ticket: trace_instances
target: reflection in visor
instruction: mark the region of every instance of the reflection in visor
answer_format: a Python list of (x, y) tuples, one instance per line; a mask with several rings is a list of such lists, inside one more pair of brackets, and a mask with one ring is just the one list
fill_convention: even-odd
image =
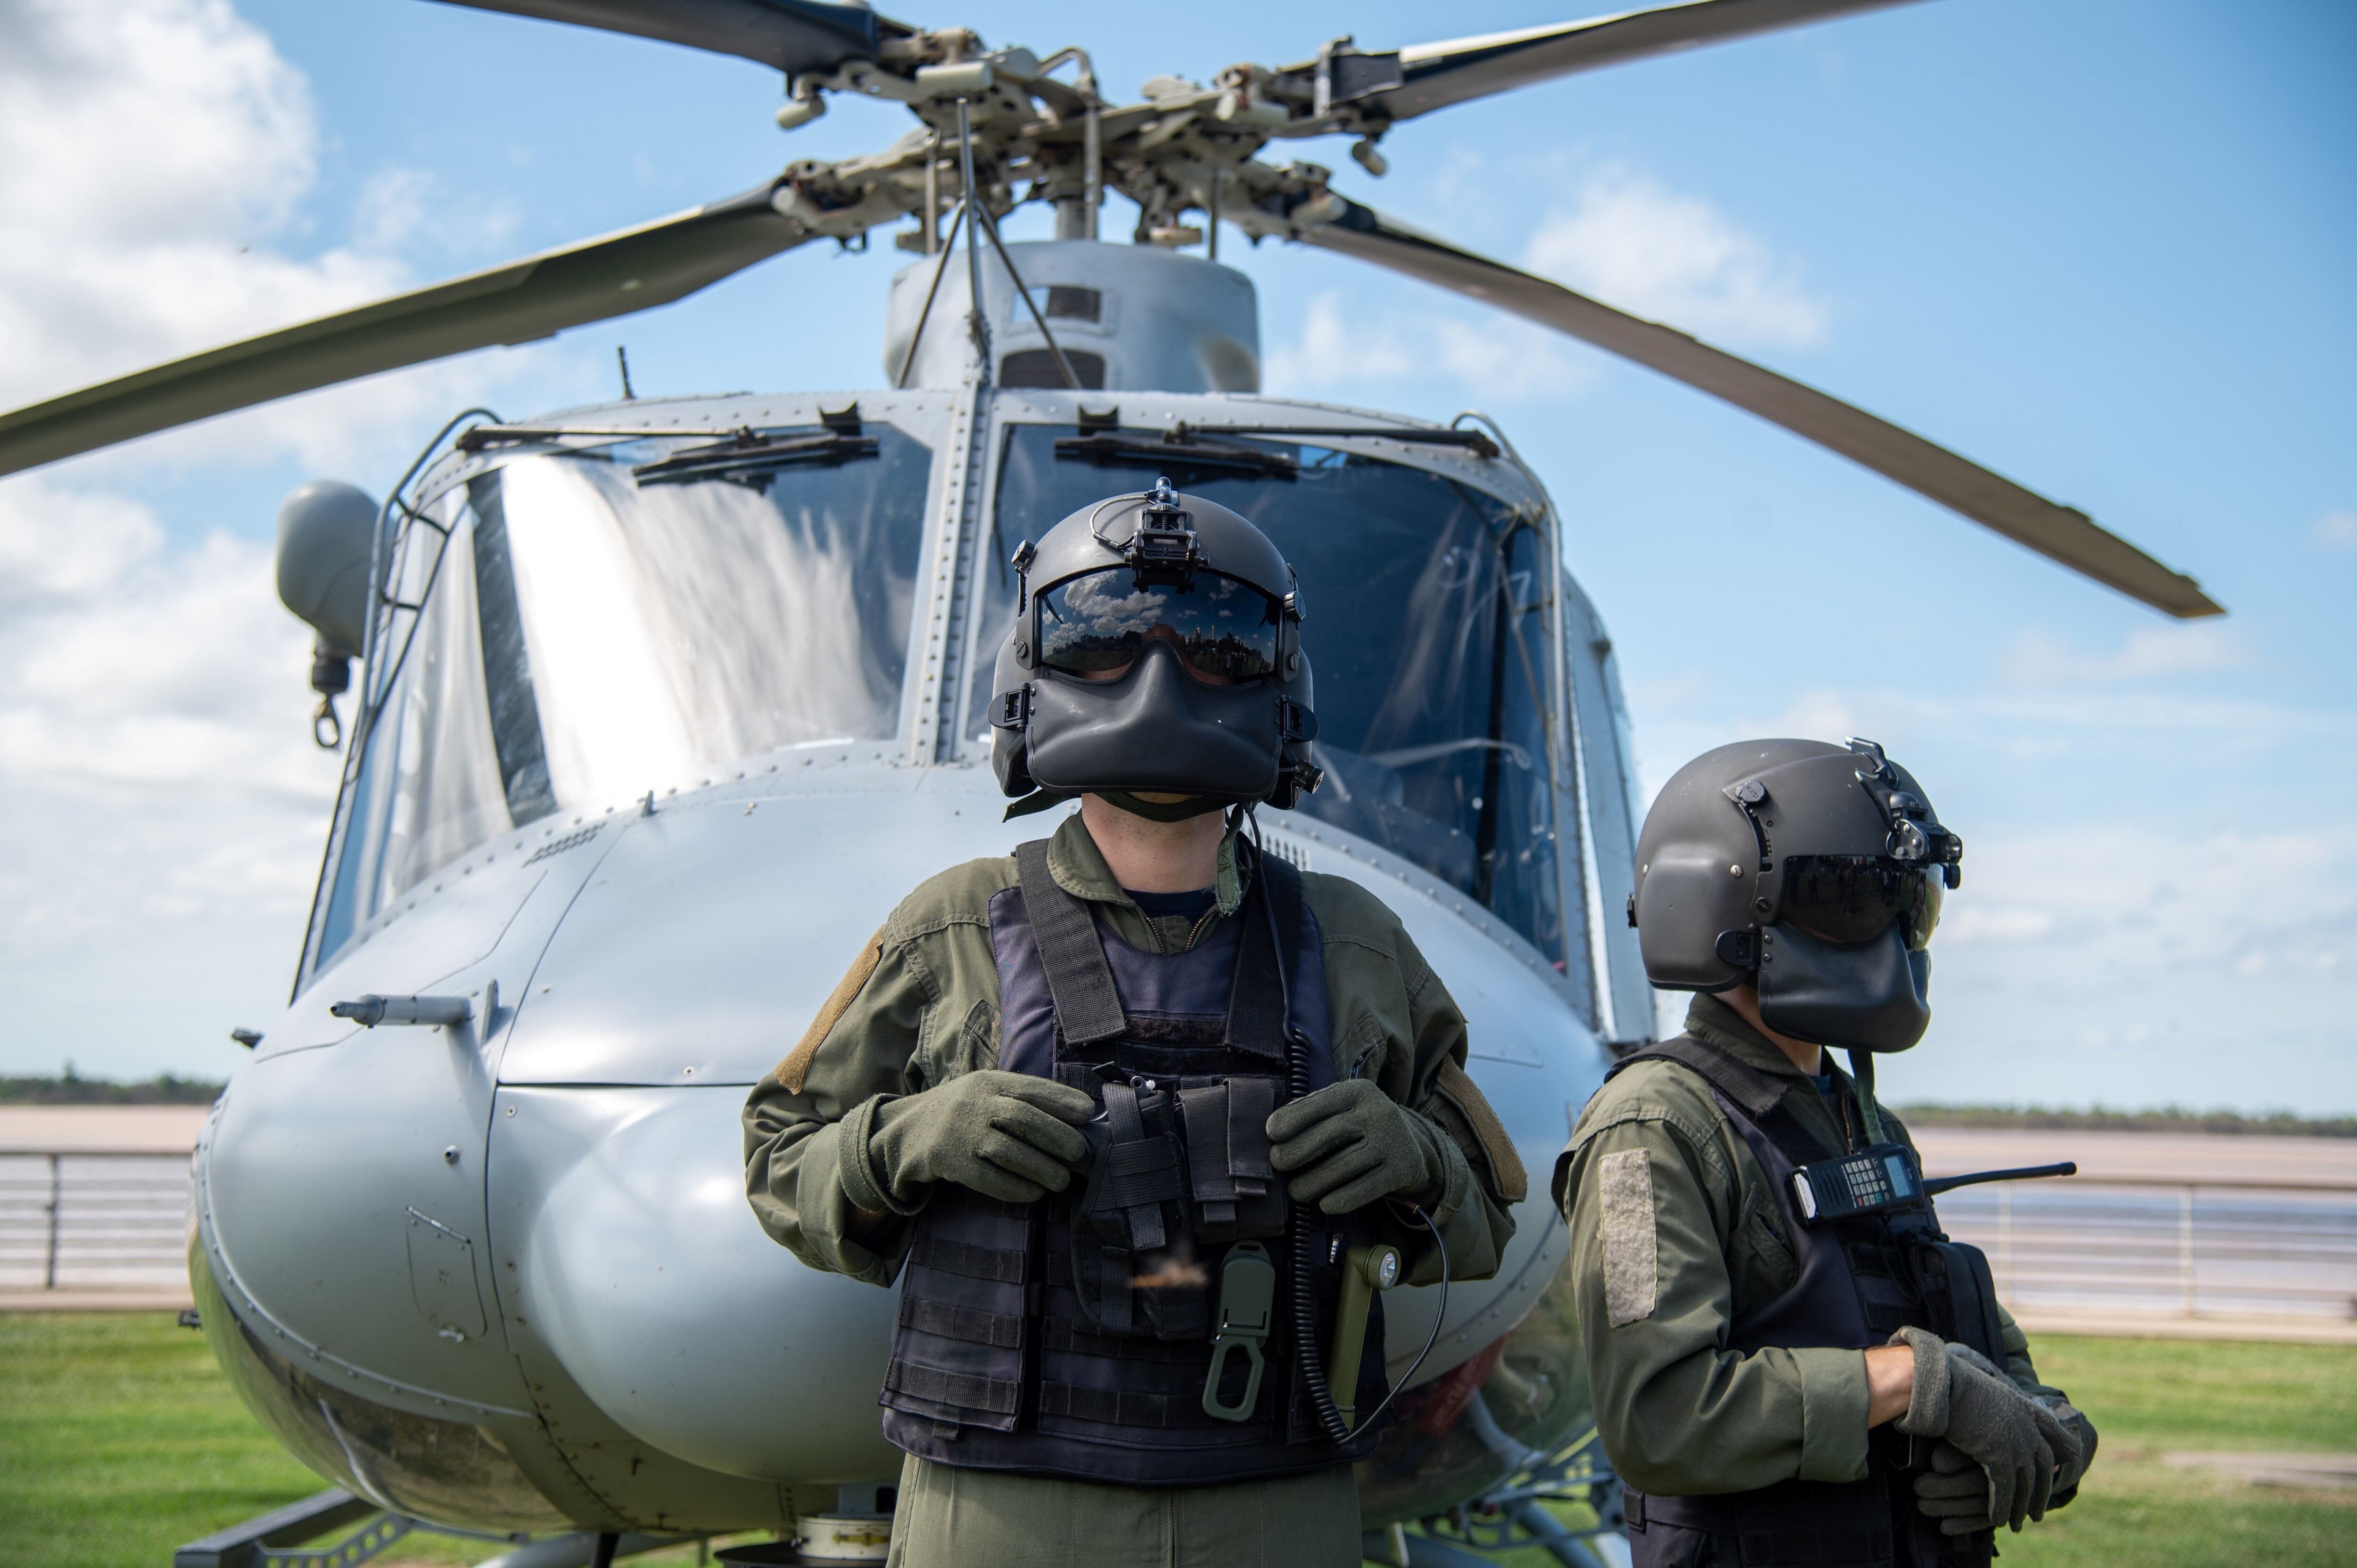
[(1785, 882), (1779, 919), (1840, 946), (1872, 941), (1897, 920), (1910, 950), (1925, 949), (1939, 920), (1943, 897), (1939, 870), (1874, 856), (1792, 856), (1785, 860)]
[(1049, 667), (1091, 679), (1110, 680), (1128, 671), (1150, 639), (1169, 640), (1191, 672), (1223, 684), (1261, 678), (1275, 670), (1278, 607), (1265, 594), (1238, 580), (1208, 573), (1199, 573), (1191, 585), (1139, 585), (1130, 570), (1116, 568), (1068, 580), (1039, 594), (1040, 660)]

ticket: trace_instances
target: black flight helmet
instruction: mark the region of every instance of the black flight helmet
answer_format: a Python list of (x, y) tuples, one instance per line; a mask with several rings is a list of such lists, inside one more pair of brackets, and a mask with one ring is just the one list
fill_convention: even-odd
[[(1306, 747), (1316, 733), (1309, 662), (1300, 644), (1301, 601), (1293, 572), (1273, 542), (1250, 521), (1215, 501), (1174, 492), (1165, 478), (1151, 491), (1114, 496), (1073, 514), (1013, 555), (1019, 588), (1015, 622), (997, 659), (992, 711), (994, 768), (1004, 791), (1022, 807), (1097, 792), (1144, 814), (1175, 819), (1253, 801), (1288, 810), (1319, 780)], [(1186, 801), (1162, 807), (1136, 800), (1138, 794), (1179, 794)]]
[(1684, 766), (1666, 784), (1646, 818), (1638, 848), (1639, 873), (1630, 911), (1650, 981), (1664, 989), (1717, 992), (1756, 982), (1763, 1023), (1782, 1035), (1846, 1050), (1893, 1051), (1912, 1047), (1928, 1028), (1929, 943), (1945, 891), (1959, 886), (1963, 843), (1940, 824), (1921, 785), (1872, 741), (1851, 739), (1845, 748), (1805, 739), (1766, 739), (1717, 747)]

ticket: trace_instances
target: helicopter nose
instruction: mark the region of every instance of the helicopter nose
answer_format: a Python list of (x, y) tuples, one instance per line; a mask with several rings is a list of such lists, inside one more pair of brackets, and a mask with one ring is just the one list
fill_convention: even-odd
[(743, 1086), (708, 1088), (511, 1088), (501, 1090), (490, 1160), (495, 1234), (520, 1238), (510, 1333), (536, 1335), (587, 1395), (619, 1425), (654, 1447), (711, 1469), (765, 1479), (843, 1482), (896, 1474), (900, 1456), (881, 1439), (875, 1403), (887, 1357), (891, 1316), (876, 1287), (807, 1268), (762, 1232), (744, 1197), (738, 1124)]

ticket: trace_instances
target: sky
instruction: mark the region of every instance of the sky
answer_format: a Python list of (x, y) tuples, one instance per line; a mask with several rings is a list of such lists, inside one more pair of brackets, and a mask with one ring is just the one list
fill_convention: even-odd
[[(1890, 1100), (2357, 1112), (2357, 824), (2339, 799), (2357, 767), (2357, 10), (2325, 0), (1941, 0), (1581, 76), (1411, 122), (1387, 138), (1388, 177), (1364, 175), (1338, 139), (1275, 150), (1329, 165), (1350, 196), (1843, 396), (2074, 506), (2204, 584), (2229, 617), (2177, 625), (1770, 426), (1639, 369), (1342, 259), (1278, 243), (1222, 250), (1259, 287), (1266, 391), (1437, 417), (1485, 407), (1539, 470), (1565, 516), (1568, 561), (1613, 630), (1648, 791), (1699, 750), (1749, 736), (1874, 736), (1913, 769), (1969, 848), (1937, 942), (1932, 1034), (1881, 1071)], [(277, 500), (326, 475), (381, 494), (448, 414), (480, 402), (511, 417), (615, 395), (614, 346), (626, 344), (640, 394), (877, 385), (885, 284), (901, 258), (881, 239), (865, 256), (812, 246), (659, 312), (307, 395), (0, 482), (0, 1072), (227, 1075), (242, 1055), (225, 1034), (284, 1005), (338, 772), (309, 739), (308, 632), (274, 603), (268, 556)], [(6, 0), (0, 36), (0, 408), (754, 187), (789, 160), (878, 148), (908, 124), (890, 105), (851, 102), (788, 136), (770, 123), (780, 83), (748, 63), (419, 0)], [(1291, 63), (1346, 31), (1369, 49), (1566, 19), (1526, 0), (1285, 6), (1199, 0), (1182, 9), (995, 2), (904, 18), (1048, 51), (1082, 43), (1115, 94), (1164, 71), (1203, 81), (1234, 60)]]

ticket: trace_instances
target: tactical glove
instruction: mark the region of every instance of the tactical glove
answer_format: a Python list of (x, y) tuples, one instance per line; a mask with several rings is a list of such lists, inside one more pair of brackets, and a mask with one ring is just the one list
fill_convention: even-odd
[(1923, 1329), (1900, 1329), (1889, 1343), (1909, 1345), (1914, 1356), (1914, 1383), (1908, 1412), (1895, 1423), (1900, 1432), (1914, 1436), (1943, 1439), (1981, 1471), (1986, 1489), (1976, 1488), (1964, 1469), (1942, 1470), (1938, 1448), (1933, 1449), (1932, 1468), (1914, 1481), (1919, 1499), (1939, 1498), (1939, 1512), (1924, 1508), (1948, 1535), (1965, 1534), (2003, 1523), (2018, 1532), (2025, 1520), (2041, 1520), (2052, 1493), (2058, 1466), (2080, 1466), (2083, 1463), (2078, 1441), (2050, 1409), (2027, 1395), (1987, 1360), (1965, 1347), (1949, 1345)]
[(1317, 1204), (1326, 1214), (1344, 1214), (1394, 1194), (1428, 1199), (1437, 1197), (1448, 1171), (1437, 1128), (1389, 1098), (1372, 1079), (1346, 1079), (1276, 1109), (1265, 1124), (1272, 1144), (1271, 1165), (1279, 1173), (1295, 1173), (1286, 1188), (1294, 1201)]
[(1066, 1187), (1087, 1155), (1087, 1144), (1078, 1128), (1094, 1114), (1094, 1103), (1085, 1092), (1039, 1076), (998, 1070), (977, 1070), (921, 1092), (888, 1101), (877, 1108), (866, 1148), (878, 1184), (897, 1200), (913, 1201), (926, 1184), (947, 1180), (1003, 1201), (1027, 1203)]

